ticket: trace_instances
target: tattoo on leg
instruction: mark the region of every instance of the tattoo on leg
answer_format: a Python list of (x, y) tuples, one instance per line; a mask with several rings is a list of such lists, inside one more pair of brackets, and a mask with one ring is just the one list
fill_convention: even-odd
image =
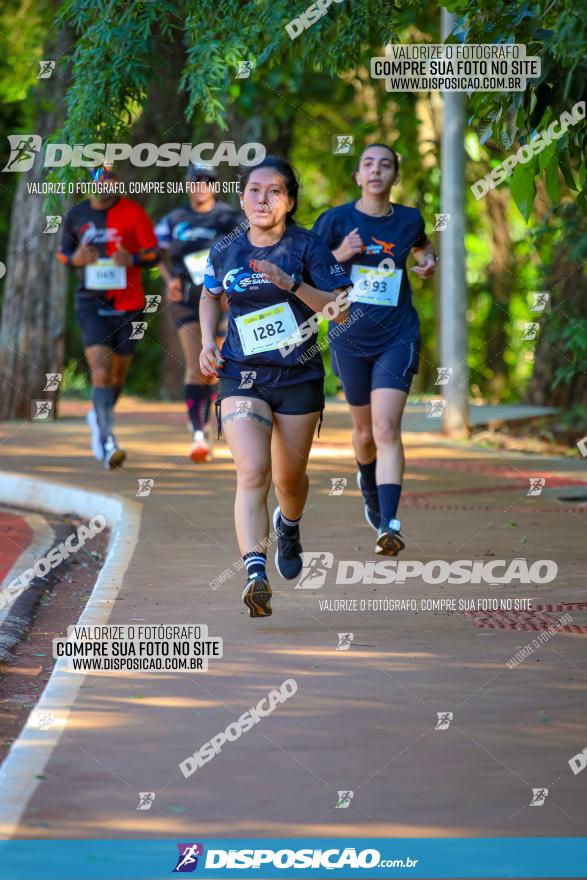
[(273, 426), (272, 421), (258, 414), (253, 412), (249, 409), (238, 409), (220, 418), (223, 425), (228, 422), (238, 421), (247, 419), (255, 422), (261, 425), (262, 428), (267, 431), (271, 431)]

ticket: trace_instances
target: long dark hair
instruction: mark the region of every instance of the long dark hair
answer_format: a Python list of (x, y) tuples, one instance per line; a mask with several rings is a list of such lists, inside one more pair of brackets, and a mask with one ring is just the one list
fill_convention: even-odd
[(294, 202), (292, 207), (286, 216), (286, 223), (291, 224), (295, 223), (294, 215), (297, 209), (299, 188), (299, 179), (297, 174), (288, 162), (280, 158), (271, 156), (268, 156), (257, 164), (252, 166), (242, 167), (239, 172), (239, 181), (240, 193), (243, 194), (251, 174), (254, 171), (261, 168), (270, 168), (278, 172), (284, 179), (288, 195)]

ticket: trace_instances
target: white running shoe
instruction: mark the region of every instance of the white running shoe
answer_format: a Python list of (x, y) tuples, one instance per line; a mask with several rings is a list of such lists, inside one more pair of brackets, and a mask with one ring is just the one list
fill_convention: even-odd
[(104, 467), (108, 470), (118, 467), (123, 463), (126, 457), (125, 451), (120, 448), (117, 443), (114, 435), (109, 435), (104, 443), (103, 450), (103, 455)]
[(103, 445), (101, 441), (101, 435), (96, 413), (96, 412), (93, 406), (86, 414), (86, 421), (91, 433), (91, 446), (93, 454), (97, 460), (102, 461), (104, 454)]

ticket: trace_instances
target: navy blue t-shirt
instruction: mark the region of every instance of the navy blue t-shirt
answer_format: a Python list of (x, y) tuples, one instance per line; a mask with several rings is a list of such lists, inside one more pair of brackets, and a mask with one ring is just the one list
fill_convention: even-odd
[[(337, 351), (351, 355), (377, 355), (386, 350), (394, 341), (415, 342), (419, 339), (419, 317), (413, 305), (406, 261), (413, 247), (423, 247), (427, 240), (423, 218), (419, 209), (393, 204), (393, 214), (382, 217), (373, 217), (357, 210), (354, 201), (325, 211), (316, 222), (312, 230), (323, 238), (332, 250), (336, 249), (347, 234), (357, 227), (364, 246), (363, 252), (342, 263), (344, 270), (351, 276), (354, 286), (351, 296), (350, 321), (348, 329), (330, 338), (330, 346)], [(362, 316), (356, 314), (360, 308)]]
[(181, 279), (184, 298), (194, 294), (199, 295), (202, 287), (205, 258), (199, 262), (189, 260), (192, 255), (200, 253), (205, 254), (213, 243), (221, 237), (232, 232), (243, 218), (227, 204), (217, 201), (212, 209), (205, 212), (194, 211), (189, 203), (175, 208), (163, 217), (156, 225), (155, 230), (160, 248), (168, 250), (171, 264), (172, 275)]
[[(276, 244), (260, 248), (252, 246), (245, 231), (224, 248), (223, 241), (212, 246), (205, 271), (204, 286), (213, 296), (226, 292), (229, 309), (228, 332), (222, 351), (224, 362), (220, 375), (240, 378), (243, 371), (255, 370), (255, 383), (271, 386), (285, 386), (322, 377), (324, 373), (321, 355), (316, 348), (316, 330), (301, 334), (298, 328), (314, 315), (314, 311), (293, 293), (278, 288), (262, 273), (254, 273), (250, 266), (251, 260), (266, 260), (276, 264), (288, 274), (299, 273), (305, 282), (320, 290), (329, 292), (350, 286), (350, 280), (325, 243), (314, 233), (292, 223), (287, 226), (281, 239)], [(309, 336), (294, 346), (284, 355), (278, 346), (281, 341), (294, 340), (296, 332), (299, 338)]]

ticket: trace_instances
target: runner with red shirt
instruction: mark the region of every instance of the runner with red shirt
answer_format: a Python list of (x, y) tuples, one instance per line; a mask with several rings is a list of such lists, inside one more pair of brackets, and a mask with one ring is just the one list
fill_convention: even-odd
[(117, 176), (108, 165), (93, 174), (98, 180), (98, 193), (73, 207), (66, 215), (58, 260), (77, 270), (76, 313), (80, 326), (86, 359), (91, 373), (93, 408), (88, 412), (87, 419), (92, 435), (92, 451), (107, 469), (120, 466), (127, 456), (117, 443), (113, 432), (114, 419), (113, 409), (122, 389), (137, 341), (143, 336), (145, 328), (145, 298), (141, 278), (142, 269), (155, 267), (159, 260), (157, 241), (151, 221), (142, 207), (135, 201), (119, 196), (115, 188)]

